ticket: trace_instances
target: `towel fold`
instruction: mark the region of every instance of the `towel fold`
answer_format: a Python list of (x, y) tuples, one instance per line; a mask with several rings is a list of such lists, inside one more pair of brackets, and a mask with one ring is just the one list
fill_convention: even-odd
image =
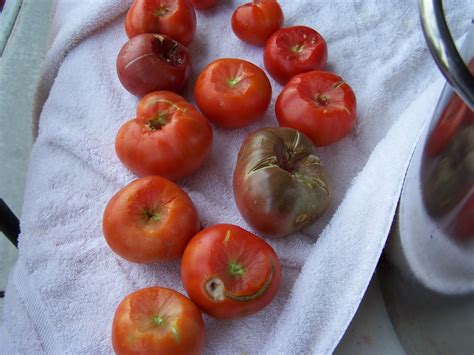
[[(137, 101), (120, 84), (115, 71), (116, 55), (125, 41), (124, 14), (131, 2), (125, 0), (69, 1), (58, 1), (51, 30), (52, 40), (35, 106), (39, 124), (38, 136), (32, 151), (22, 215), (19, 258), (9, 280), (0, 332), (0, 352), (19, 353), (111, 353), (111, 322), (115, 308), (126, 294), (145, 286), (158, 285), (184, 292), (179, 276), (179, 262), (140, 266), (130, 263), (113, 254), (106, 244), (101, 231), (102, 212), (111, 195), (136, 177), (120, 163), (114, 152), (114, 138), (121, 124), (133, 117)], [(334, 350), (355, 312), (374, 271), (388, 234), (408, 162), (423, 124), (429, 119), (443, 83), (424, 44), (415, 1), (339, 1), (325, 2), (281, 0), (281, 6), (285, 15), (285, 26), (301, 24), (313, 27), (327, 39), (329, 54), (327, 69), (339, 74), (353, 87), (358, 100), (357, 124), (349, 136), (334, 145), (318, 150), (330, 178), (333, 193), (330, 207), (319, 221), (304, 231), (282, 240), (269, 240), (282, 260), (282, 287), (275, 300), (265, 309), (254, 316), (234, 321), (222, 321), (206, 317), (206, 354), (328, 354)], [(261, 121), (244, 129), (226, 130), (214, 126), (214, 146), (210, 157), (196, 174), (179, 182), (196, 204), (203, 227), (218, 223), (232, 223), (250, 229), (240, 216), (233, 200), (232, 175), (238, 150), (246, 135), (261, 127), (277, 125), (272, 106), (282, 87), (272, 80), (273, 96), (270, 108)], [(263, 67), (262, 49), (242, 43), (232, 33), (230, 23), (232, 10), (245, 1), (223, 1), (217, 8), (197, 14), (197, 35), (190, 47), (194, 72), (183, 96), (192, 101), (192, 88), (197, 75), (209, 61), (222, 57), (243, 58)], [(447, 1), (446, 10), (456, 39), (466, 32), (471, 21), (465, 17), (470, 5), (468, 0)]]

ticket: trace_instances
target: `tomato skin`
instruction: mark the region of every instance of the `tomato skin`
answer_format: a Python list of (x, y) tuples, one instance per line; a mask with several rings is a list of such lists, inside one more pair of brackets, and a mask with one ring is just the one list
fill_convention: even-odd
[(233, 177), (233, 191), (236, 204), (242, 216), (249, 225), (266, 236), (278, 238), (288, 235), (304, 228), (315, 222), (324, 212), (330, 202), (330, 192), (325, 172), (319, 158), (316, 154), (316, 150), (310, 139), (292, 128), (263, 128), (249, 135), (242, 144)]
[(283, 25), (284, 16), (280, 6), (276, 0), (254, 0), (250, 3), (244, 4), (236, 9), (233, 14), (231, 23), (233, 31), (240, 40), (254, 45), (263, 46), (268, 38)]
[(126, 296), (120, 303), (116, 310), (112, 325), (112, 343), (114, 351), (118, 355), (132, 354), (153, 355), (167, 354), (198, 355), (203, 353), (205, 340), (205, 334), (204, 325), (201, 313), (195, 304), (185, 296), (173, 290), (159, 287), (149, 287), (134, 292)]
[[(213, 317), (223, 319), (234, 319), (251, 315), (261, 310), (271, 302), (278, 290), (281, 277), (281, 271), (277, 255), (268, 243), (249, 232), (237, 226), (228, 224), (218, 224), (201, 231), (190, 241), (183, 255), (181, 266), (181, 277), (185, 288), (189, 296), (198, 306), (201, 310)], [(234, 271), (234, 276), (230, 273)]]
[(127, 13), (125, 24), (125, 30), (129, 39), (143, 33), (153, 33), (165, 35), (179, 42), (187, 47), (192, 41), (195, 35), (196, 29), (196, 17), (194, 9), (191, 5), (188, 0), (135, 0)]
[(141, 99), (137, 108), (137, 117), (123, 124), (116, 137), (115, 148), (117, 155), (124, 165), (139, 176), (159, 175), (172, 180), (177, 180), (190, 175), (200, 168), (212, 149), (212, 141), (213, 137), (212, 130), (207, 119), (187, 101), (174, 101), (173, 96), (178, 95), (168, 92), (158, 91), (150, 94)]
[(191, 199), (178, 185), (164, 178), (157, 176), (150, 176), (132, 181), (114, 195), (105, 208), (103, 219), (103, 231), (105, 239), (112, 250), (120, 256), (129, 261), (139, 263), (149, 263), (176, 260), (180, 258), (188, 242), (199, 229), (198, 214)]
[(224, 128), (238, 128), (246, 126), (255, 122), (262, 118), (270, 103), (272, 92), (271, 85), (266, 75), (262, 69), (252, 63), (239, 59), (222, 58), (212, 62), (201, 72), (196, 82), (194, 92), (195, 99), (198, 106), (205, 116)]
[(215, 6), (218, 4), (219, 0), (190, 0), (191, 3), (195, 9), (200, 10), (206, 10)]
[(264, 54), (264, 65), (271, 77), (281, 84), (284, 85), (295, 75), (315, 70), (322, 70), (326, 64), (328, 55), (328, 51), (326, 41), (318, 32), (311, 28), (304, 26), (294, 26), (277, 30), (268, 40), (265, 45)]
[(356, 119), (356, 97), (350, 86), (340, 77), (334, 73), (318, 71), (313, 71), (298, 75), (292, 78), (284, 88), (278, 97), (275, 106), (275, 113), (280, 126), (289, 127), (299, 130), (308, 136), (316, 146), (325, 146), (336, 142), (345, 137), (351, 131)]
[(186, 101), (186, 99), (179, 95), (173, 92), (169, 91), (155, 91), (146, 95), (139, 100), (136, 111), (136, 117), (151, 119), (155, 118), (160, 112), (163, 108), (163, 103), (165, 104), (168, 102), (175, 105), (184, 110), (190, 109), (197, 110), (193, 105)]

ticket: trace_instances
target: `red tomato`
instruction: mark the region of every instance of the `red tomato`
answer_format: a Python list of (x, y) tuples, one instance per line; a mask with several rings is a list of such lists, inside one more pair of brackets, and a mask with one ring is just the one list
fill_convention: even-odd
[(165, 90), (178, 91), (183, 88), (190, 74), (191, 69), (190, 64), (190, 56), (186, 48), (177, 42), (163, 35), (149, 34), (142, 34), (132, 38), (122, 47), (117, 58), (117, 73), (120, 81), (125, 88), (131, 93), (137, 96), (142, 96), (156, 90)]
[(205, 334), (204, 325), (201, 313), (195, 304), (183, 295), (173, 290), (159, 287), (149, 287), (134, 292), (123, 299), (116, 310), (112, 325), (112, 342), (114, 350), (117, 355), (128, 354), (157, 354), (196, 355), (204, 353)]
[(120, 129), (117, 135), (115, 145), (116, 152), (120, 160), (132, 171), (139, 176), (160, 175), (172, 180), (176, 180), (187, 176), (195, 172), (202, 164), (211, 151), (212, 143), (212, 131), (207, 119), (196, 109), (190, 104), (184, 101), (176, 101), (168, 99), (171, 93), (165, 92), (155, 92), (144, 97), (138, 105), (137, 112), (138, 117), (125, 123)]
[(193, 203), (187, 194), (177, 184), (158, 176), (150, 176), (132, 181), (114, 195), (105, 208), (103, 219), (103, 232), (106, 241), (113, 251), (122, 257), (132, 262), (143, 263), (176, 260), (181, 256), (188, 242), (198, 230), (199, 226), (198, 216)]
[(201, 309), (212, 317), (226, 319), (233, 319), (254, 314), (269, 304), (275, 296), (280, 284), (281, 273), (277, 255), (268, 243), (249, 232), (237, 226), (228, 224), (221, 224), (207, 228), (198, 233), (189, 243), (183, 255), (181, 267), (181, 275), (184, 286), (189, 296)]
[(183, 110), (191, 109), (196, 110), (194, 106), (188, 102), (181, 96), (173, 92), (167, 91), (154, 91), (141, 98), (137, 106), (136, 113), (136, 117), (151, 119), (157, 118), (164, 109), (166, 114), (170, 114), (171, 111), (175, 112), (177, 107)]
[(266, 43), (264, 53), (264, 64), (266, 69), (273, 78), (283, 86), (295, 75), (314, 70), (322, 70), (327, 62), (328, 52), (326, 42), (322, 36), (312, 28), (301, 26), (295, 26), (282, 29), (274, 33)]
[(213, 7), (217, 5), (219, 0), (190, 0), (191, 3), (195, 9), (201, 10), (205, 10)]
[(232, 28), (237, 37), (243, 41), (251, 44), (263, 46), (268, 38), (283, 25), (284, 18), (283, 13), (277, 1), (275, 0), (254, 0), (250, 3), (244, 4), (236, 9), (232, 17)]
[(261, 118), (269, 106), (272, 92), (271, 85), (266, 75), (262, 69), (252, 63), (239, 59), (218, 59), (207, 66), (201, 73), (197, 79), (194, 92), (196, 103), (205, 116), (214, 121), (221, 126), (227, 128), (238, 128), (243, 127), (255, 122)]
[(474, 112), (470, 110), (464, 102), (459, 97), (455, 92), (452, 97), (441, 114), (435, 126), (430, 134), (427, 145), (427, 152), (429, 157), (434, 157), (441, 153), (451, 141), (459, 130), (464, 122), (468, 122), (474, 118)]
[(307, 135), (316, 146), (325, 146), (340, 140), (348, 134), (355, 122), (356, 116), (356, 97), (350, 86), (340, 77), (333, 73), (318, 71), (313, 71), (293, 77), (284, 88), (277, 99), (275, 107), (276, 115), (280, 125), (296, 129)]
[(130, 38), (143, 33), (157, 33), (165, 35), (179, 42), (187, 47), (192, 41), (195, 35), (196, 27), (196, 18), (194, 9), (187, 0), (135, 0), (129, 10), (126, 17), (125, 27), (127, 35)]

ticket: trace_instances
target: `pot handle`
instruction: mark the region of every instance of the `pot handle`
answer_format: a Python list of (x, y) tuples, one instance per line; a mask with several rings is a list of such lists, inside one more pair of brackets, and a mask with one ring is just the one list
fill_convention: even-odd
[(436, 62), (446, 79), (471, 110), (474, 110), (474, 79), (460, 55), (455, 45), (446, 22), (445, 16), (441, 0), (419, 0), (418, 2), (421, 21), (423, 32), (430, 51)]

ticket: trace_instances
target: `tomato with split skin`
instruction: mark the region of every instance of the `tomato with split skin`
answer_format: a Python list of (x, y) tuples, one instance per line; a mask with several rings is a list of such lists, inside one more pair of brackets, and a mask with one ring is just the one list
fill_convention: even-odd
[(134, 354), (154, 354), (198, 355), (203, 353), (205, 340), (205, 334), (204, 325), (201, 313), (196, 305), (186, 297), (174, 290), (158, 287), (148, 287), (131, 293), (122, 300), (116, 310), (112, 325), (112, 342), (114, 351), (117, 355)]
[(245, 42), (256, 45), (263, 46), (268, 38), (283, 25), (284, 16), (280, 6), (276, 0), (254, 0), (251, 2), (240, 6), (234, 11), (231, 23), (233, 31), (239, 39)]
[(280, 126), (293, 128), (302, 132), (310, 138), (316, 146), (326, 146), (336, 142), (348, 135), (356, 120), (356, 97), (351, 87), (339, 76), (333, 73), (320, 71), (313, 71), (293, 77), (283, 89), (277, 99), (275, 106), (275, 113)]
[(235, 201), (241, 215), (250, 226), (266, 236), (276, 238), (285, 236), (303, 229), (316, 221), (325, 212), (330, 200), (330, 190), (325, 170), (310, 139), (300, 132), (290, 128), (279, 127), (259, 129), (248, 136), (243, 143), (240, 149), (233, 177), (233, 189)]
[(195, 99), (198, 106), (205, 116), (224, 128), (238, 128), (246, 126), (255, 122), (262, 118), (270, 103), (272, 92), (271, 85), (266, 75), (262, 69), (250, 62), (239, 59), (223, 58), (210, 63), (200, 74), (196, 82), (194, 92)]
[(192, 41), (195, 35), (196, 29), (196, 17), (194, 9), (187, 0), (135, 0), (129, 10), (126, 17), (125, 26), (128, 39), (143, 33), (153, 33), (165, 35), (179, 42), (187, 47)]
[(184, 46), (168, 37), (163, 35), (153, 34), (140, 34), (127, 41), (118, 54), (116, 66), (118, 77), (123, 86), (132, 94), (140, 97), (156, 90), (163, 90), (180, 91), (184, 86), (191, 72), (191, 65), (189, 52)]
[(326, 41), (318, 32), (311, 28), (304, 26), (293, 26), (285, 28), (279, 30), (272, 35), (266, 43), (264, 53), (264, 65), (271, 77), (284, 86), (294, 75), (316, 70), (322, 70), (326, 64), (328, 56), (328, 51)]
[(213, 317), (223, 319), (234, 319), (251, 315), (259, 311), (268, 305), (275, 296), (279, 287), (281, 275), (279, 261), (275, 252), (268, 243), (249, 232), (237, 226), (228, 224), (218, 224), (201, 231), (190, 241), (183, 255), (181, 266), (181, 277), (185, 288), (190, 298), (206, 313)]
[(137, 109), (137, 118), (131, 120), (122, 125), (116, 137), (115, 149), (120, 160), (132, 171), (139, 176), (159, 175), (175, 181), (193, 174), (203, 163), (211, 151), (213, 134), (208, 121), (197, 109), (178, 95), (170, 92), (158, 91), (147, 95), (140, 100)]
[(126, 260), (138, 263), (149, 263), (176, 260), (181, 257), (189, 240), (197, 233), (199, 226), (198, 214), (191, 199), (178, 185), (164, 178), (157, 176), (150, 176), (132, 181), (114, 195), (108, 203), (105, 209), (102, 222), (104, 236), (107, 243), (113, 251)]

